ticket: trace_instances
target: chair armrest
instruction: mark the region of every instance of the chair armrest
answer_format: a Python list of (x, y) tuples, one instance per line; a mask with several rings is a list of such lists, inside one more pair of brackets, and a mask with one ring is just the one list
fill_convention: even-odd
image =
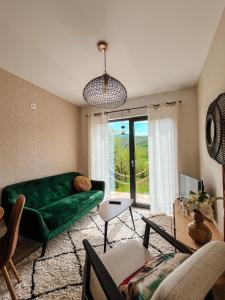
[(161, 228), (155, 223), (144, 217), (142, 217), (142, 219), (146, 224), (144, 240), (144, 245), (146, 248), (149, 242), (149, 238), (150, 228), (151, 228), (155, 231), (178, 250), (184, 253), (192, 254), (193, 252), (187, 247), (165, 231)]
[(83, 242), (85, 250), (86, 250), (86, 260), (85, 264), (84, 281), (83, 295), (82, 299), (86, 299), (87, 294), (91, 293), (90, 292), (89, 287), (90, 289), (90, 280), (89, 282), (90, 276), (90, 267), (92, 266), (100, 284), (104, 292), (107, 299), (110, 300), (124, 300), (124, 299), (118, 288), (110, 275), (102, 262), (93, 248), (87, 240), (84, 240)]
[(92, 190), (100, 190), (104, 192), (105, 190), (105, 183), (106, 182), (102, 181), (91, 180), (92, 188)]
[(194, 253), (163, 280), (157, 289), (151, 300), (163, 300), (186, 299), (208, 299), (212, 298), (212, 294), (210, 290), (225, 270), (225, 243), (218, 241), (212, 241), (207, 244)]

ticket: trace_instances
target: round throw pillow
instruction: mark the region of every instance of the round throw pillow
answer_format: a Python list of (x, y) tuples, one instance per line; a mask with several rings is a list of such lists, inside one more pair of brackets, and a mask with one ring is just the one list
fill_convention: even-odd
[(90, 191), (92, 186), (91, 183), (90, 179), (88, 177), (82, 176), (76, 176), (74, 180), (74, 187), (76, 191), (80, 192), (84, 191), (82, 192)]

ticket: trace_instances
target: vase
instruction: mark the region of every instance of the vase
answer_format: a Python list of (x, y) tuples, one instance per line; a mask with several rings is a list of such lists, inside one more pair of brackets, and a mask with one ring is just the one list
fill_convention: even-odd
[(187, 227), (189, 235), (190, 235), (192, 239), (201, 244), (205, 244), (211, 240), (212, 236), (211, 230), (209, 228), (204, 222), (205, 218), (203, 214), (199, 211), (194, 211), (194, 220), (188, 224), (188, 227)]

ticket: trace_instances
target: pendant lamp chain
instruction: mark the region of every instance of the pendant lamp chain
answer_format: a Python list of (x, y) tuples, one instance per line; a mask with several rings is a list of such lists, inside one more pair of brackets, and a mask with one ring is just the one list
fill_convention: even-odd
[(104, 49), (104, 72), (106, 75), (106, 49)]

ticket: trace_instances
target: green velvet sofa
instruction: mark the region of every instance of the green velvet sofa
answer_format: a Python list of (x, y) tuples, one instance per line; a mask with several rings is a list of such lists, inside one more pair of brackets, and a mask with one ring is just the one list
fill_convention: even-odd
[(105, 185), (103, 181), (92, 181), (92, 189), (88, 192), (76, 192), (73, 186), (74, 178), (82, 174), (75, 172), (71, 172), (63, 174), (37, 179), (10, 185), (4, 188), (2, 192), (2, 205), (5, 210), (5, 220), (7, 225), (9, 219), (10, 213), (18, 195), (23, 194), (25, 195), (26, 199), (25, 207), (22, 216), (20, 228), (20, 232), (21, 236), (35, 240), (43, 244), (42, 252), (42, 256), (44, 255), (48, 241), (62, 232), (75, 222), (79, 220), (94, 208), (100, 204), (104, 197), (104, 191)]

